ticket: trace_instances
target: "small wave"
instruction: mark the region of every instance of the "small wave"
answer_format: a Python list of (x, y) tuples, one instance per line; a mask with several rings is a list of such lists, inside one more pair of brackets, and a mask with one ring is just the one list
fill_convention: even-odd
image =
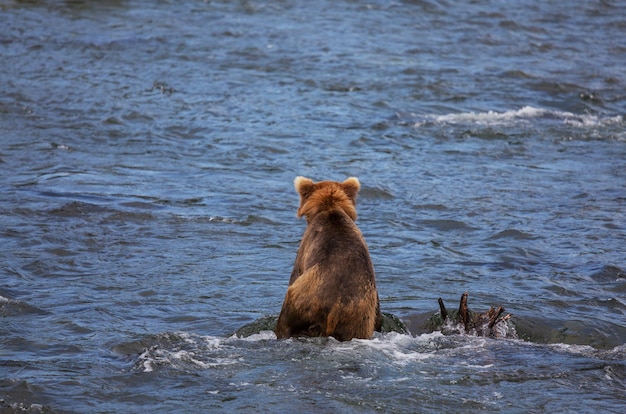
[(598, 271), (591, 275), (591, 277), (594, 281), (605, 283), (618, 282), (626, 280), (626, 271), (616, 266), (610, 265), (605, 265)]
[[(542, 318), (539, 324), (527, 317), (517, 320), (515, 326), (509, 322), (499, 325), (500, 331), (495, 335), (498, 339), (465, 334), (465, 328), (452, 322), (453, 317), (444, 325), (433, 331), (415, 336), (397, 332), (376, 333), (372, 339), (341, 342), (331, 338), (293, 338), (279, 341), (272, 330), (276, 316), (267, 316), (248, 325), (227, 337), (206, 336), (183, 332), (165, 333), (146, 336), (137, 340), (115, 346), (113, 350), (116, 354), (127, 357), (133, 371), (146, 373), (168, 371), (200, 373), (205, 372), (243, 372), (251, 366), (281, 365), (286, 357), (290, 363), (321, 364), (328, 367), (339, 366), (346, 367), (348, 374), (355, 361), (361, 361), (363, 366), (407, 369), (441, 359), (453, 359), (461, 363), (491, 350), (512, 347), (521, 349), (545, 349), (560, 353), (598, 357), (614, 360), (624, 356), (624, 349), (611, 342), (599, 348), (582, 340), (585, 333), (564, 335), (561, 331), (562, 324), (558, 321), (549, 324)], [(476, 367), (488, 365), (482, 361)], [(482, 331), (488, 331), (483, 325)]]
[(238, 334), (234, 334), (228, 339), (239, 339), (250, 342), (256, 342), (272, 340), (276, 340), (277, 338), (275, 332), (271, 330), (264, 330), (257, 333), (251, 334), (251, 335), (243, 338), (236, 335)]
[(28, 315), (43, 315), (48, 313), (38, 308), (27, 303), (16, 300), (0, 295), (0, 317), (10, 317)]
[(478, 229), (462, 221), (447, 219), (440, 220), (421, 220), (418, 222), (426, 227), (434, 228), (439, 231), (473, 231)]
[(324, 361), (344, 361), (355, 356), (360, 360), (375, 364), (379, 364), (381, 356), (387, 365), (403, 366), (434, 358), (445, 357), (449, 350), (462, 350), (483, 348), (494, 340), (465, 335), (447, 336), (439, 331), (415, 336), (394, 332), (384, 334), (376, 333), (372, 339), (356, 339), (346, 342), (341, 342), (331, 338), (294, 338), (278, 341), (273, 331), (262, 331), (244, 338), (234, 335), (230, 337), (220, 337), (204, 336), (182, 332), (154, 335), (135, 342), (120, 345), (113, 348), (118, 354), (143, 345), (142, 349), (133, 358), (133, 370), (146, 373), (164, 369), (186, 372), (228, 368), (236, 370), (265, 361), (280, 360), (284, 358), (285, 353), (297, 355), (319, 354)]
[(487, 240), (511, 239), (518, 240), (533, 239), (537, 238), (533, 234), (522, 231), (515, 229), (508, 229), (499, 232), (487, 238)]
[(144, 372), (153, 372), (155, 365), (169, 365), (175, 368), (183, 368), (190, 365), (205, 369), (235, 364), (239, 361), (228, 358), (213, 358), (209, 360), (203, 361), (202, 356), (198, 356), (195, 352), (184, 350), (173, 351), (160, 349), (156, 346), (147, 350), (139, 356), (140, 362)]
[(181, 332), (175, 333), (166, 333), (147, 338), (135, 343), (123, 344), (115, 348), (118, 352), (124, 349), (133, 349), (137, 344), (147, 345), (138, 356), (134, 365), (134, 369), (144, 372), (152, 372), (161, 367), (184, 371), (192, 371), (196, 369), (206, 369), (237, 364), (240, 360), (240, 356), (235, 352), (231, 352), (232, 346), (227, 344), (228, 339), (208, 336), (202, 336)]
[(415, 127), (420, 127), (431, 123), (456, 125), (461, 124), (474, 124), (490, 126), (497, 125), (509, 125), (526, 122), (536, 119), (554, 120), (573, 127), (580, 128), (584, 128), (614, 125), (620, 125), (624, 123), (624, 118), (620, 115), (609, 117), (605, 117), (589, 114), (575, 114), (570, 112), (544, 109), (530, 106), (526, 106), (520, 109), (501, 112), (494, 111), (478, 112), (470, 112), (439, 115), (426, 115), (424, 119), (414, 124)]
[(436, 357), (436, 352), (438, 348), (438, 344), (445, 336), (440, 332), (435, 332), (414, 337), (409, 335), (392, 332), (392, 333), (381, 335), (369, 340), (354, 340), (354, 345), (350, 344), (343, 349), (351, 351), (355, 345), (374, 351), (374, 355), (383, 355), (393, 364), (402, 366), (414, 362), (418, 362)]
[[(48, 407), (41, 404), (33, 404), (21, 402), (17, 402), (9, 403), (3, 400), (0, 400), (0, 408), (6, 408), (8, 413), (38, 413), (53, 412)], [(6, 412), (3, 409), (2, 412)]]

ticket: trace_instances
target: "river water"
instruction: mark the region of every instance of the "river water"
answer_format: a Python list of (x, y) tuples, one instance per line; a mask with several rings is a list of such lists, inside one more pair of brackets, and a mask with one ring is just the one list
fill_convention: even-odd
[[(0, 0), (0, 412), (436, 412), (622, 412), (626, 403), (626, 53), (624, 1), (557, 2), (553, 1), (257, 1), (22, 1)], [(343, 343), (328, 339), (277, 341), (272, 331), (260, 330), (247, 338), (233, 335), (242, 326), (279, 313), (304, 223), (295, 217), (298, 201), (292, 182), (298, 174), (318, 180), (358, 176), (362, 184), (357, 221), (369, 244), (377, 276), (382, 310), (402, 318), (413, 334), (389, 333)], [(452, 309), (466, 290), (472, 310), (481, 311), (500, 304), (513, 314), (507, 338), (498, 339), (428, 331), (424, 326), (441, 296)]]

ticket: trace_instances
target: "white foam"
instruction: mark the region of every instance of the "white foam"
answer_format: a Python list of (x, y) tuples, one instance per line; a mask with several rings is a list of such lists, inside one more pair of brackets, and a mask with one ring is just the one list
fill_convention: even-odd
[(150, 350), (146, 350), (141, 354), (140, 354), (138, 358), (143, 368), (143, 372), (152, 372), (154, 369), (152, 364), (153, 360), (154, 359), (149, 356)]
[(260, 331), (259, 333), (251, 335), (247, 337), (243, 338), (239, 338), (235, 335), (234, 335), (230, 338), (234, 339), (239, 339), (245, 341), (254, 342), (270, 340), (275, 340), (277, 339), (276, 335), (274, 331), (266, 330), (264, 331)]
[(529, 119), (544, 116), (547, 111), (537, 108), (527, 106), (517, 110), (502, 112), (491, 111), (485, 112), (473, 112), (453, 114), (442, 115), (434, 117), (434, 121), (440, 123), (446, 123), (453, 124), (464, 123), (495, 124), (508, 123), (517, 119)]
[[(139, 356), (134, 367), (143, 372), (152, 372), (162, 367), (185, 370), (195, 367), (200, 370), (231, 366), (243, 366), (257, 359), (261, 353), (269, 352), (272, 356), (278, 347), (315, 347), (321, 358), (344, 360), (346, 358), (357, 358), (377, 364), (384, 360), (384, 364), (401, 367), (413, 364), (419, 364), (424, 361), (446, 357), (457, 352), (465, 353), (468, 349), (472, 351), (487, 347), (491, 340), (463, 335), (447, 336), (438, 331), (417, 336), (396, 333), (378, 334), (371, 339), (356, 339), (342, 343), (331, 338), (326, 342), (293, 340), (277, 341), (274, 331), (263, 331), (245, 338), (204, 336), (181, 332), (163, 335), (168, 341), (145, 349)], [(490, 366), (476, 365), (476, 369), (486, 369)], [(258, 344), (250, 348), (251, 343)]]
[(566, 111), (550, 110), (529, 106), (525, 106), (520, 109), (501, 112), (495, 111), (457, 113), (441, 115), (427, 115), (424, 117), (425, 121), (417, 122), (414, 126), (419, 127), (429, 122), (455, 125), (460, 124), (472, 124), (492, 126), (495, 125), (512, 125), (518, 123), (523, 123), (540, 118), (555, 120), (569, 126), (580, 128), (584, 128), (613, 125), (621, 125), (624, 121), (623, 116), (619, 115), (611, 117), (605, 117), (589, 114), (576, 114)]
[[(206, 351), (204, 339), (198, 342), (194, 342), (196, 350), (167, 349), (163, 349), (156, 346), (146, 350), (138, 356), (138, 366), (144, 372), (153, 372), (156, 366), (169, 366), (174, 368), (187, 365), (193, 365), (203, 369), (233, 365), (240, 363), (242, 361), (240, 357), (236, 355), (230, 355), (226, 356), (220, 355), (203, 355)], [(229, 347), (215, 346), (216, 341), (210, 340), (208, 343), (211, 350), (218, 350), (227, 349)]]
[(568, 344), (560, 343), (549, 344), (550, 348), (561, 350), (568, 353), (576, 355), (588, 355), (596, 353), (596, 349), (589, 345)]
[(173, 359), (182, 361), (183, 362), (191, 363), (200, 367), (205, 368), (212, 366), (220, 365), (219, 362), (213, 363), (204, 362), (199, 360), (195, 358), (195, 352), (184, 351), (180, 350), (182, 351), (177, 351), (170, 354)]
[(390, 363), (401, 366), (433, 358), (437, 356), (435, 347), (430, 346), (435, 339), (443, 336), (439, 331), (414, 337), (410, 335), (395, 333), (390, 333), (365, 340), (358, 339), (343, 343), (333, 349), (340, 351), (351, 353), (363, 349), (368, 349), (373, 350), (375, 355), (381, 355), (387, 357)]
[(152, 362), (149, 360), (147, 360), (143, 362), (143, 372), (148, 373), (153, 371)]

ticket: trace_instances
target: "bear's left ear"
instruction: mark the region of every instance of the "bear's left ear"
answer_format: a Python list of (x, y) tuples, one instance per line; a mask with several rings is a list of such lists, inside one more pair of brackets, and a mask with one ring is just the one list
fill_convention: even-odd
[(347, 196), (356, 204), (357, 193), (360, 189), (360, 184), (359, 180), (355, 177), (351, 177), (347, 179), (342, 183), (343, 189)]
[(296, 192), (300, 195), (302, 200), (306, 199), (314, 191), (315, 187), (314, 183), (311, 179), (301, 176), (297, 176), (294, 181), (294, 185)]

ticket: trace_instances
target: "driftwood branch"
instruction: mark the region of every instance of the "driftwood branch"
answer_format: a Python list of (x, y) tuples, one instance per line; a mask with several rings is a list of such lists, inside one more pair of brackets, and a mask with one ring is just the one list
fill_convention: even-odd
[(469, 313), (467, 305), (468, 292), (464, 292), (461, 297), (459, 307), (459, 318), (464, 327), (464, 328), (467, 333), (469, 325), (470, 321)]
[(504, 315), (505, 309), (501, 305), (496, 308), (491, 307), (487, 312), (481, 313), (472, 312), (468, 307), (468, 292), (464, 292), (461, 297), (457, 314), (450, 314), (446, 308), (442, 298), (438, 299), (441, 317), (443, 321), (443, 327), (451, 325), (459, 325), (462, 329), (463, 333), (474, 334), (478, 336), (500, 337), (506, 335), (506, 323), (511, 318), (511, 314)]
[(444, 321), (448, 318), (448, 314), (446, 309), (442, 298), (439, 298), (438, 301), (440, 309), (440, 313), (442, 318)]

